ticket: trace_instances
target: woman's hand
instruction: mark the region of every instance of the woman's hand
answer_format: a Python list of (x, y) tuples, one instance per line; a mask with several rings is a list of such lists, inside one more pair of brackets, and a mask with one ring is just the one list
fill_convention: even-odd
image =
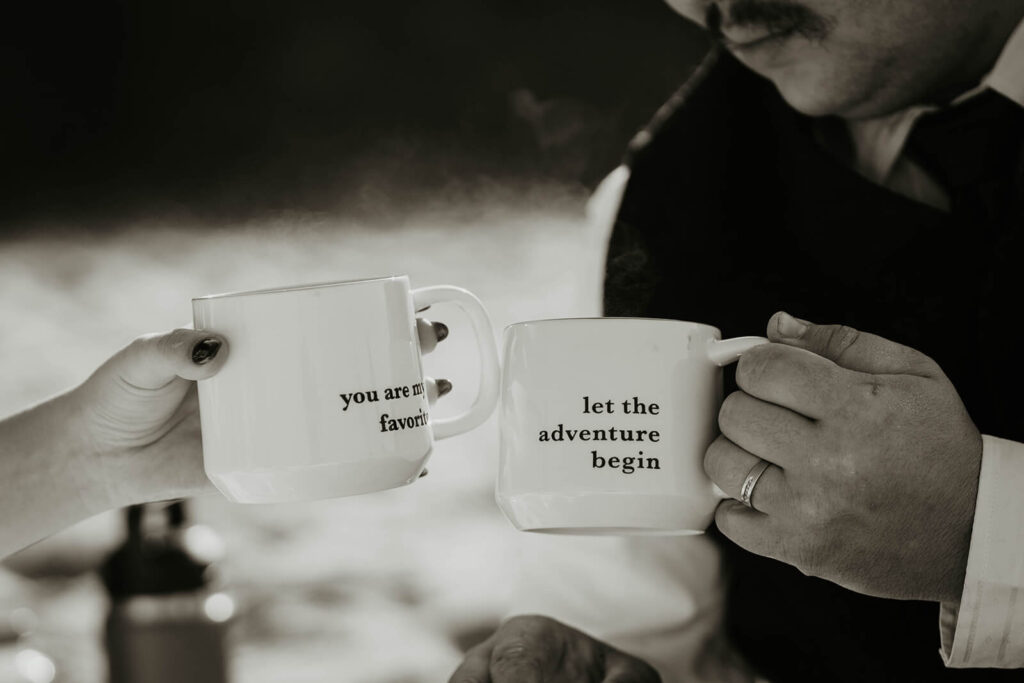
[(97, 505), (104, 509), (135, 503), (190, 496), (213, 490), (203, 470), (196, 381), (213, 377), (228, 359), (229, 345), (223, 337), (209, 332), (179, 329), (170, 332), (139, 337), (107, 361), (83, 384), (62, 397), (68, 404), (82, 443), (75, 461), (86, 490), (98, 496)]
[[(177, 329), (170, 332), (139, 337), (102, 364), (81, 386), (0, 422), (0, 558), (77, 521), (106, 510), (137, 503), (185, 497), (214, 491), (203, 469), (201, 438), (196, 381), (214, 376), (229, 359), (229, 341), (214, 332)], [(417, 328), (424, 353), (431, 350), (449, 334), (446, 325), (418, 319)], [(446, 380), (427, 381), (429, 399), (447, 393), (452, 385)]]
[[(104, 496), (105, 507), (191, 496), (214, 490), (203, 469), (196, 381), (213, 377), (229, 358), (229, 341), (213, 332), (178, 329), (166, 333), (140, 336), (99, 368), (85, 383), (65, 396), (77, 418), (83, 442), (79, 466), (93, 490)], [(432, 350), (449, 334), (446, 325), (419, 319), (416, 326), (424, 353)], [(437, 393), (446, 393), (451, 384), (439, 379), (430, 386)]]

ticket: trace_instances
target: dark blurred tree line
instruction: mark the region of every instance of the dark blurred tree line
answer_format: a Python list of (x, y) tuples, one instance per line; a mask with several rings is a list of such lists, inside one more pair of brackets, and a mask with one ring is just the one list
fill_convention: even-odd
[(7, 225), (30, 219), (108, 220), (165, 211), (212, 218), (237, 218), (274, 210), (374, 210), (370, 203), (407, 200), (439, 190), (453, 182), (540, 180), (592, 184), (614, 165), (630, 136), (686, 76), (705, 47), (704, 39), (658, 0), (582, 0), (499, 2), (488, 0), (452, 0), (363, 3), (324, 0), (258, 1), (53, 0), (33, 3), (7, 3), (0, 17), (0, 82), (3, 94), (0, 123), (5, 178), (0, 216)]

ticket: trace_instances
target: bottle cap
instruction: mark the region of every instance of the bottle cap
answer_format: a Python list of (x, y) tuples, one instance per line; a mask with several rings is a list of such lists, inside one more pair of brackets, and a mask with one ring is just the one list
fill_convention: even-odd
[(194, 552), (184, 540), (186, 510), (184, 501), (177, 501), (169, 505), (153, 504), (131, 506), (126, 512), (128, 536), (124, 543), (107, 558), (101, 570), (101, 576), (110, 596), (115, 599), (141, 595), (162, 595), (201, 589), (209, 585), (212, 578), (212, 564), (209, 557), (203, 557)]

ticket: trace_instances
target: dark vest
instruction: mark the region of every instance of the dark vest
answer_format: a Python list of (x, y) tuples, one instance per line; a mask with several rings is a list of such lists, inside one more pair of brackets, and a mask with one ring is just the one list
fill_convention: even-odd
[[(885, 190), (860, 177), (820, 143), (829, 121), (813, 122), (790, 109), (771, 84), (750, 73), (726, 54), (713, 55), (644, 133), (630, 154), (632, 174), (611, 240), (605, 286), (605, 315), (685, 319), (717, 325), (726, 337), (762, 333), (771, 314), (780, 309), (819, 323), (845, 323), (919, 349), (935, 359), (954, 383), (982, 433), (1024, 441), (1024, 339), (1020, 324), (1024, 261), (1024, 173), (1016, 173), (1015, 208), (998, 224), (973, 225)], [(719, 536), (728, 566), (727, 629), (734, 643), (760, 673), (775, 681), (878, 682), (1022, 680), (1024, 672), (945, 669), (939, 654), (938, 604), (861, 596), (777, 562), (749, 554)]]

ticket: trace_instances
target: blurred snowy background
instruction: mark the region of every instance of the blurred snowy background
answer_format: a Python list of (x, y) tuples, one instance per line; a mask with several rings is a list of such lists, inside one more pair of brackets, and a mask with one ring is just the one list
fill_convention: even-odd
[[(5, 10), (0, 77), (5, 94), (0, 123), (5, 158), (0, 223), (0, 414), (5, 415), (75, 384), (131, 337), (187, 323), (193, 296), (221, 291), (406, 273), (416, 287), (450, 282), (474, 291), (490, 310), (496, 331), (519, 319), (597, 314), (603, 237), (583, 214), (588, 191), (613, 166), (632, 133), (677, 86), (704, 45), (657, 0), (503, 4), (468, 0), (370, 4), (315, 2), (218, 3), (64, 2)], [(306, 504), (239, 507), (212, 497), (195, 502), (195, 516), (221, 533), (227, 544), (226, 579), (238, 602), (233, 668), (237, 683), (423, 683), (446, 680), (464, 648), (482, 638), (502, 616), (524, 544), (492, 503), (498, 436), (493, 418), (484, 428), (437, 444), (427, 477), (409, 487), (372, 495)], [(0, 610), (28, 606), (40, 616), (33, 640), (58, 661), (59, 682), (100, 683), (105, 675), (100, 635), (107, 604), (94, 570), (123, 534), (121, 517), (114, 512), (85, 522), (9, 560), (0, 571)], [(431, 312), (452, 326), (452, 336), (425, 360), (427, 374), (452, 379), (456, 389), (434, 412), (455, 411), (475, 386), (471, 336), (455, 310)]]
[[(596, 257), (577, 203), (561, 199), (562, 206), (489, 207), (458, 218), (420, 213), (411, 225), (365, 225), (330, 219), (249, 224), (210, 233), (195, 226), (150, 225), (82, 243), (69, 237), (9, 240), (0, 251), (0, 286), (5, 324), (0, 346), (0, 376), (4, 377), (3, 414), (76, 382), (138, 332), (171, 328), (190, 319), (190, 296), (216, 291), (407, 272), (416, 286), (452, 282), (476, 292), (490, 309), (497, 330), (516, 319), (596, 313)], [(498, 618), (516, 565), (517, 535), (497, 512), (492, 496), (497, 450), (494, 419), (479, 430), (437, 444), (428, 476), (409, 487), (374, 495), (308, 504), (238, 506), (213, 498), (196, 501), (196, 517), (222, 534), (227, 544), (226, 577), (240, 603), (236, 679), (245, 682), (377, 681), (384, 683), (441, 681), (458, 660), (460, 640), (474, 637)], [(124, 532), (120, 514), (99, 517), (15, 557), (8, 565), (44, 579), (0, 589), (12, 605), (24, 603), (41, 614), (40, 636), (51, 654), (65, 657), (66, 681), (89, 683), (103, 680), (98, 639), (106, 606), (100, 584), (91, 571)], [(453, 335), (424, 361), (427, 373), (451, 378), (456, 389), (434, 412), (453, 411), (475, 391), (475, 352), (468, 325), (438, 307), (434, 316), (450, 323)]]

